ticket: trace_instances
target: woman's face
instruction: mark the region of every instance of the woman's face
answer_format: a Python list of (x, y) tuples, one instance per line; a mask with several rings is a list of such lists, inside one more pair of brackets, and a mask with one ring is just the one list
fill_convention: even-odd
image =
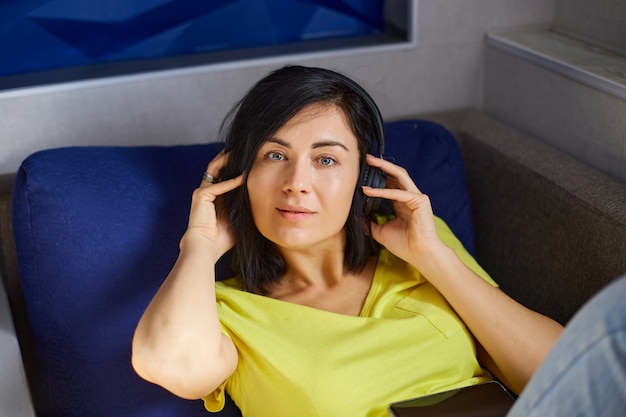
[(249, 174), (247, 184), (253, 219), (261, 234), (281, 248), (295, 250), (332, 248), (344, 250), (345, 234), (343, 229), (349, 213), (360, 169), (360, 158), (357, 139), (352, 132), (342, 110), (335, 106), (318, 104), (306, 107), (290, 120), (259, 148)]

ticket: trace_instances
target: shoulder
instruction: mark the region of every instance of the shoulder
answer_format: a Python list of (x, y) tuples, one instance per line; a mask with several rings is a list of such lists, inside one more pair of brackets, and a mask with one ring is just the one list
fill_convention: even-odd
[(218, 304), (228, 301), (232, 302), (240, 299), (249, 293), (246, 290), (245, 292), (242, 280), (236, 277), (224, 280), (216, 281), (215, 286), (216, 297)]
[(225, 280), (216, 281), (215, 285), (217, 290), (231, 290), (244, 291), (243, 284), (242, 280), (238, 277), (233, 277)]

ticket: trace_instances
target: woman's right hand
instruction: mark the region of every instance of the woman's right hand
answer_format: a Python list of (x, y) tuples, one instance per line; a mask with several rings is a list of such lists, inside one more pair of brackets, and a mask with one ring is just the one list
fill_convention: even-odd
[[(181, 241), (181, 248), (187, 248), (191, 245), (202, 245), (212, 251), (216, 260), (234, 246), (234, 237), (230, 229), (228, 215), (223, 205), (223, 200), (221, 196), (235, 189), (243, 184), (244, 175), (242, 174), (235, 178), (223, 181), (212, 182), (205, 179), (193, 193), (188, 226), (187, 230)], [(222, 150), (207, 166), (206, 172), (218, 179), (222, 168), (226, 165), (229, 155)]]
[[(180, 253), (174, 266), (146, 309), (136, 328), (132, 345), (132, 366), (142, 378), (159, 385), (184, 398), (197, 399), (215, 390), (236, 369), (238, 356), (236, 348), (232, 341), (222, 333), (218, 315), (214, 281), (215, 262), (235, 244), (229, 225), (228, 216), (222, 204), (224, 194), (240, 186), (243, 182), (243, 174), (233, 179), (214, 183), (206, 180), (194, 191), (191, 206), (188, 227), (180, 242)], [(207, 173), (218, 176), (228, 160), (227, 154), (221, 152), (207, 165)]]

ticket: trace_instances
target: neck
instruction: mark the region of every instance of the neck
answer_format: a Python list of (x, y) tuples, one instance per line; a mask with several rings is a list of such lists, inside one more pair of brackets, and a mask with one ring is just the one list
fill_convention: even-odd
[(344, 262), (345, 258), (342, 246), (341, 250), (311, 253), (291, 252), (285, 257), (287, 271), (278, 283), (268, 295), (273, 298), (332, 312), (356, 316), (360, 314), (370, 289), (376, 265), (376, 258), (372, 257), (363, 271), (355, 273), (346, 271)]
[(286, 272), (280, 281), (281, 286), (285, 285), (296, 288), (316, 287), (323, 288), (329, 288), (334, 286), (342, 280), (347, 274), (345, 268), (345, 256), (343, 244), (339, 247), (322, 249), (318, 248), (305, 251), (283, 251), (282, 255), (284, 259), (286, 267)]

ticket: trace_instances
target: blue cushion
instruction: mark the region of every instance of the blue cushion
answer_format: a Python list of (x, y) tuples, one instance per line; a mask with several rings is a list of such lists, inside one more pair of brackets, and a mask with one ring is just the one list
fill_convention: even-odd
[(402, 120), (386, 124), (385, 158), (394, 160), (396, 164), (405, 167), (420, 190), (429, 196), (434, 213), (445, 221), (463, 244), (468, 252), (475, 257), (474, 234), (470, 197), (468, 192), (462, 153), (453, 135), (441, 125), (434, 122), (422, 120)]
[[(164, 147), (75, 147), (46, 150), (32, 155), (23, 162), (16, 180), (13, 205), (14, 228), (19, 267), (34, 347), (36, 374), (36, 408), (47, 416), (79, 417), (94, 416), (121, 417), (206, 416), (202, 402), (182, 400), (137, 376), (130, 366), (130, 346), (134, 328), (145, 308), (176, 259), (179, 239), (185, 230), (192, 191), (198, 185), (206, 164), (221, 148), (221, 143)], [(471, 215), (461, 156), (454, 138), (439, 125), (423, 121), (403, 121), (388, 124), (387, 154), (409, 170), (422, 190), (430, 195), (436, 213), (448, 222), (468, 248), (473, 252)], [(229, 402), (220, 416), (239, 416), (238, 410)]]

